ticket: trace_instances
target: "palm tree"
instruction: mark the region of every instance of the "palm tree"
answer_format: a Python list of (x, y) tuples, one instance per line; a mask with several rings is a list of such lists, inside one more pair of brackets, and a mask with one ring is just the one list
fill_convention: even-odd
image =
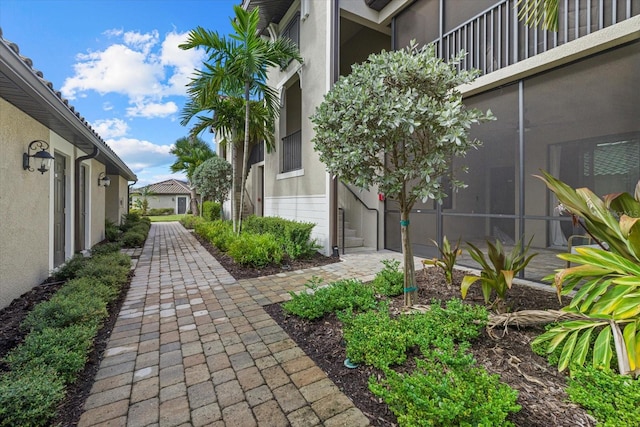
[[(207, 108), (198, 104), (199, 100), (193, 98), (186, 103), (182, 115), (182, 124), (186, 125), (194, 116), (198, 119), (191, 129), (192, 134), (197, 134), (207, 129), (213, 129), (221, 138), (219, 143), (223, 146), (229, 146), (232, 151), (232, 195), (231, 199), (233, 212), (241, 212), (236, 194), (244, 194), (245, 187), (238, 188), (243, 178), (238, 174), (246, 168), (238, 165), (238, 152), (242, 153), (239, 157), (244, 158), (245, 100), (240, 97), (219, 96), (214, 98)], [(249, 145), (248, 149), (249, 153), (255, 144), (264, 141), (267, 151), (271, 152), (275, 147), (274, 132), (274, 119), (264, 102), (250, 100)], [(198, 115), (198, 113), (209, 110), (212, 114)], [(232, 214), (234, 225), (236, 224), (236, 217)]]
[(523, 21), (528, 26), (536, 27), (542, 24), (540, 28), (547, 30), (554, 31), (558, 31), (558, 16), (559, 0), (518, 0), (517, 6), (518, 8), (518, 18)]
[[(243, 168), (241, 189), (245, 186), (251, 129), (251, 99), (264, 101), (265, 108), (269, 111), (269, 118), (277, 117), (279, 110), (279, 101), (277, 92), (266, 84), (268, 67), (280, 67), (294, 59), (302, 62), (297, 46), (287, 38), (279, 38), (275, 40), (264, 40), (258, 32), (259, 10), (256, 6), (250, 13), (240, 6), (234, 5), (235, 18), (230, 20), (234, 31), (228, 38), (199, 27), (190, 32), (186, 43), (179, 45), (181, 49), (203, 48), (208, 55), (208, 61), (203, 64), (205, 69), (197, 71), (188, 88), (189, 95), (197, 101), (193, 104), (207, 110), (212, 108), (222, 94), (232, 97), (242, 91), (244, 100), (245, 116), (244, 121)], [(241, 215), (234, 213), (234, 218), (238, 216), (238, 233), (241, 228)], [(242, 211), (244, 198), (240, 199), (240, 212)]]
[(170, 153), (177, 157), (176, 161), (169, 167), (172, 172), (184, 172), (188, 180), (191, 194), (191, 210), (194, 215), (199, 215), (199, 211), (198, 207), (196, 189), (192, 184), (193, 173), (198, 166), (208, 159), (216, 155), (205, 141), (199, 138), (183, 138), (177, 140)]

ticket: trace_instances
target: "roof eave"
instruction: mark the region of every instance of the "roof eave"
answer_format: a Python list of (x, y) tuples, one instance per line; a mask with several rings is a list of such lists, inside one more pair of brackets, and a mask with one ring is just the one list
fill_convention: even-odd
[[(85, 151), (97, 146), (100, 151), (99, 157), (107, 166), (107, 173), (121, 175), (129, 181), (133, 181), (137, 179), (135, 174), (96, 134), (91, 131), (87, 122), (82, 119), (78, 113), (74, 113), (65, 103), (62, 98), (57, 96), (53, 89), (47, 86), (44, 82), (4, 40), (0, 42), (0, 72), (15, 84), (29, 96), (38, 100), (48, 113), (54, 116), (71, 128), (75, 137), (70, 143)], [(12, 98), (6, 100), (20, 108), (19, 102), (12, 102)], [(29, 110), (24, 112), (29, 114)]]

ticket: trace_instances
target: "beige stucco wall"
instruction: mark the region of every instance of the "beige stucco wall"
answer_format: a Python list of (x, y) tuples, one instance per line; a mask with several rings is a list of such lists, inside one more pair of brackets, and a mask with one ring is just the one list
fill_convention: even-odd
[(2, 212), (2, 222), (0, 229), (0, 308), (7, 306), (11, 301), (40, 283), (49, 276), (49, 193), (51, 182), (50, 172), (43, 174), (22, 170), (22, 157), (30, 142), (37, 139), (49, 141), (49, 130), (0, 97), (0, 184), (0, 212)]
[[(280, 168), (279, 151), (265, 155), (265, 197), (277, 197), (303, 195), (321, 195), (327, 193), (326, 182), (326, 169), (320, 162), (311, 142), (313, 135), (313, 125), (309, 118), (315, 111), (328, 89), (328, 75), (329, 53), (327, 48), (328, 18), (331, 2), (311, 1), (309, 5), (309, 18), (300, 22), (300, 46), (304, 64), (296, 74), (299, 63), (293, 61), (285, 71), (271, 69), (268, 84), (279, 91), (287, 87), (299, 78), (303, 100), (300, 114), (302, 137), (302, 171), (290, 174), (279, 174)], [(281, 22), (284, 27), (299, 7), (294, 2), (294, 6), (285, 16)], [(284, 135), (279, 126), (276, 126), (276, 141), (279, 143)]]
[[(97, 185), (100, 173), (106, 170), (105, 165), (92, 158), (91, 162), (89, 184), (90, 190), (90, 226), (87, 231), (90, 231), (90, 247), (105, 239), (106, 198), (107, 188)], [(112, 185), (116, 184), (115, 183), (112, 176)]]
[[(165, 209), (169, 208), (174, 209), (174, 212), (177, 212), (177, 197), (186, 197), (186, 209), (189, 210), (190, 208), (190, 195), (180, 195), (160, 194), (147, 197), (149, 209)], [(132, 199), (132, 204), (136, 202), (136, 200), (141, 199), (141, 197), (133, 194)]]
[(106, 188), (105, 195), (106, 193), (106, 202), (105, 200), (106, 208), (106, 219), (120, 225), (122, 216), (127, 213), (128, 194), (127, 196), (128, 186), (128, 182), (122, 177), (118, 175), (108, 175), (111, 180), (110, 186)]

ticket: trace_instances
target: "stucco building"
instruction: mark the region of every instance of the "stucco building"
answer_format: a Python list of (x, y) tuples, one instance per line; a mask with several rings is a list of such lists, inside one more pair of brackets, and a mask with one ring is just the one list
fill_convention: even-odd
[[(40, 283), (49, 276), (50, 272), (78, 252), (88, 249), (105, 238), (105, 219), (118, 223), (128, 208), (128, 183), (137, 179), (135, 175), (83, 118), (44, 78), (43, 74), (33, 67), (31, 59), (22, 56), (17, 45), (5, 39), (0, 29), (0, 153), (0, 210), (2, 214), (0, 227), (0, 308), (9, 304), (12, 300)], [(42, 157), (53, 157), (48, 172), (41, 168)]]
[[(555, 199), (533, 175), (543, 168), (574, 187), (589, 187), (600, 195), (620, 191), (632, 191), (640, 175), (640, 0), (559, 0), (559, 29), (556, 33), (525, 27), (517, 18), (517, 0), (244, 0), (244, 8), (260, 7), (261, 29), (266, 37), (286, 36), (298, 43), (304, 63), (291, 62), (286, 69), (271, 69), (268, 83), (281, 93), (281, 113), (276, 126), (277, 149), (252, 165), (250, 180), (252, 198), (263, 200), (263, 213), (318, 223), (314, 233), (328, 254), (334, 246), (341, 246), (342, 214), (366, 246), (400, 250), (399, 213), (396, 205), (373, 190), (364, 193), (331, 179), (312, 147), (313, 125), (309, 119), (339, 76), (349, 74), (351, 65), (365, 60), (370, 53), (402, 48), (414, 38), (419, 44), (433, 43), (444, 60), (463, 49), (468, 53), (462, 67), (479, 69), (482, 75), (472, 84), (459, 88), (467, 105), (484, 110), (491, 109), (498, 120), (472, 128), (471, 134), (485, 143), (483, 147), (454, 162), (454, 169), (468, 165), (469, 173), (460, 177), (469, 187), (451, 195), (441, 206), (430, 201), (416, 205), (411, 216), (411, 237), (416, 255), (436, 256), (431, 239), (441, 243), (443, 237), (476, 242), (498, 238), (508, 244), (533, 237), (533, 249), (547, 252), (566, 250), (567, 237), (581, 231), (574, 229), (569, 218), (558, 216)], [(546, 272), (562, 265), (551, 257)], [(530, 269), (525, 275), (537, 278)]]
[(191, 200), (191, 191), (187, 182), (174, 179), (170, 179), (161, 182), (150, 184), (148, 186), (131, 190), (131, 205), (135, 207), (138, 201), (143, 199), (142, 192), (143, 188), (147, 190), (151, 195), (147, 197), (148, 205), (148, 209), (173, 209), (174, 214), (184, 214), (190, 210)]

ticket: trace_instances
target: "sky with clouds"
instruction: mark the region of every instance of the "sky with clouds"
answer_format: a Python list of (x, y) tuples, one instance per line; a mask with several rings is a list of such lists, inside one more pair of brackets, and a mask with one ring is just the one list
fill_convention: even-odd
[[(5, 39), (18, 44), (21, 54), (32, 59), (34, 68), (43, 72), (45, 79), (51, 82), (138, 176), (136, 187), (174, 177), (184, 179), (183, 175), (171, 173), (169, 167), (175, 159), (170, 153), (171, 146), (178, 139), (187, 135), (190, 128), (180, 125), (180, 112), (186, 101), (186, 85), (196, 68), (200, 68), (205, 54), (200, 50), (183, 51), (177, 46), (184, 41), (189, 30), (199, 26), (223, 34), (231, 32), (230, 18), (233, 14), (233, 6), (240, 0), (1, 0), (0, 5), (0, 26)], [(213, 134), (201, 134), (202, 138), (213, 147)]]

